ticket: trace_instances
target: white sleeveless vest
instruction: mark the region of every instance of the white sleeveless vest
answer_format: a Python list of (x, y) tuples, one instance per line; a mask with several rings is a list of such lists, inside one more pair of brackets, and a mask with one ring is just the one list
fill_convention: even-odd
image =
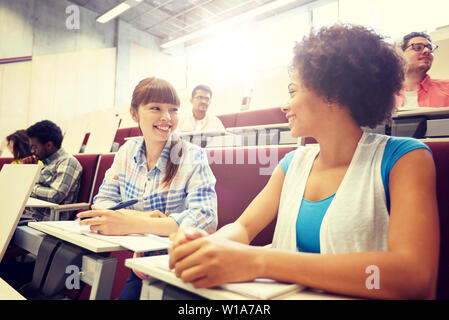
[[(330, 254), (369, 251), (387, 251), (387, 236), (389, 221), (385, 192), (381, 176), (381, 163), (388, 136), (363, 132), (350, 164), (344, 177), (323, 219), (320, 231), (320, 254)], [(296, 240), (296, 222), (306, 183), (314, 161), (319, 152), (319, 146), (307, 146), (298, 148), (289, 166), (284, 182), (281, 194), (279, 209), (272, 247), (293, 251), (297, 251)]]

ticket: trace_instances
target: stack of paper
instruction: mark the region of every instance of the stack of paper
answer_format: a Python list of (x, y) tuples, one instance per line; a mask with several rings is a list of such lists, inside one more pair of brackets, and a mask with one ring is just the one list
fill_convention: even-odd
[(151, 234), (137, 235), (137, 234), (122, 236), (108, 236), (99, 234), (90, 230), (90, 227), (86, 225), (80, 225), (78, 220), (73, 221), (55, 221), (39, 222), (49, 226), (73, 233), (81, 234), (116, 244), (135, 252), (145, 252), (166, 249), (171, 246), (171, 241), (166, 237), (162, 237)]

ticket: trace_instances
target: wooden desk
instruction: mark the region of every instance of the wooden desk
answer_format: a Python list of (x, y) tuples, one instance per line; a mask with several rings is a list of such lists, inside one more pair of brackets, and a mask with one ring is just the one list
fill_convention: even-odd
[(86, 235), (68, 232), (61, 229), (50, 226), (43, 223), (35, 222), (31, 222), (27, 225), (32, 228), (53, 236), (60, 239), (86, 249), (95, 253), (102, 253), (107, 252), (127, 250), (127, 249), (113, 243), (90, 237)]
[(28, 207), (47, 208), (54, 208), (60, 205), (58, 205), (58, 204), (42, 200), (30, 197), (30, 199), (29, 197), (25, 206)]
[[(184, 283), (181, 279), (177, 278), (173, 272), (164, 269), (152, 263), (152, 259), (158, 257), (145, 257), (141, 258), (127, 259), (124, 265), (149, 275), (156, 279), (144, 280), (142, 288), (141, 299), (146, 299), (157, 300), (162, 298), (163, 289), (166, 283), (170, 284), (211, 300), (254, 300), (255, 298), (249, 297), (219, 288), (205, 289), (196, 289), (189, 283)], [(309, 290), (306, 290), (299, 292), (276, 297), (277, 300), (352, 300), (352, 298), (325, 293), (321, 293)]]
[(441, 116), (445, 116), (449, 117), (449, 107), (433, 108), (420, 107), (415, 109), (400, 111), (402, 110), (397, 111), (392, 115), (393, 119), (397, 118), (406, 117), (425, 115), (430, 117)]
[(289, 123), (278, 123), (276, 124), (271, 124), (261, 125), (251, 126), (237, 127), (227, 128), (226, 131), (231, 132), (233, 133), (237, 131), (254, 130), (262, 130), (267, 129), (265, 130), (274, 129), (289, 128)]
[(1, 278), (0, 279), (0, 300), (26, 300), (22, 295)]
[(113, 284), (117, 262), (116, 257), (105, 257), (104, 254), (108, 252), (126, 250), (126, 249), (118, 245), (98, 239), (93, 238), (85, 235), (67, 232), (57, 228), (35, 222), (30, 222), (28, 227), (18, 227), (14, 238), (14, 243), (37, 256), (38, 254), (39, 246), (46, 234), (50, 235), (78, 246), (93, 252), (93, 254), (83, 256), (82, 261), (82, 270), (81, 281), (82, 281), (92, 286), (90, 295), (90, 299), (109, 300)]

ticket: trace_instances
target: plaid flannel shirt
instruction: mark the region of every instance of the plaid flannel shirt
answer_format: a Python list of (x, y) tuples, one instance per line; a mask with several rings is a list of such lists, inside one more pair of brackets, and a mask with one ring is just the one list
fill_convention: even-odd
[(178, 225), (192, 226), (203, 229), (210, 233), (214, 232), (217, 227), (217, 198), (215, 190), (215, 184), (216, 180), (209, 166), (206, 154), (203, 149), (181, 140), (183, 156), (177, 172), (169, 187), (165, 187), (162, 182), (165, 175), (165, 170), (170, 152), (171, 139), (167, 142), (154, 168), (149, 171), (147, 165), (144, 139), (140, 137), (127, 141), (116, 154), (111, 168), (106, 171), (104, 180), (99, 190), (93, 201), (96, 207), (106, 209), (122, 201), (133, 199), (138, 199), (138, 203), (128, 208), (135, 210), (144, 211), (159, 210), (176, 221)]
[[(42, 169), (38, 180), (33, 188), (30, 196), (36, 198), (46, 201), (59, 204), (66, 204), (76, 202), (80, 186), (80, 182), (82, 173), (82, 167), (77, 159), (60, 148), (59, 150), (43, 160), (44, 166)], [(50, 209), (46, 208), (26, 208), (23, 218), (31, 217), (37, 220), (48, 220), (50, 213)]]

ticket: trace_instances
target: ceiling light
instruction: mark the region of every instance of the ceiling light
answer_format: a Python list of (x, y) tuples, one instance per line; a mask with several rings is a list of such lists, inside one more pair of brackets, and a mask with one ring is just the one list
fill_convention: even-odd
[(132, 7), (138, 4), (144, 0), (128, 0), (119, 4), (102, 15), (96, 19), (96, 21), (101, 23), (105, 23), (113, 19)]
[(167, 41), (161, 44), (161, 48), (169, 48), (181, 43), (183, 43), (198, 37), (203, 36), (217, 30), (219, 28), (223, 28), (244, 21), (262, 14), (275, 9), (282, 7), (295, 1), (296, 0), (279, 0), (275, 1), (272, 1), (265, 5), (261, 6), (249, 11), (206, 28), (198, 30), (180, 37), (173, 40)]

